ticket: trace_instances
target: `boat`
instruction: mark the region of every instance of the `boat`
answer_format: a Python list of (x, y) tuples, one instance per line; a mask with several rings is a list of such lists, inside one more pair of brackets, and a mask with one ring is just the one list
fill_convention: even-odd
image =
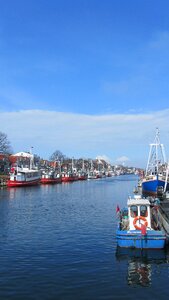
[(89, 168), (87, 173), (88, 177), (88, 179), (97, 179), (96, 171), (94, 169), (93, 162), (91, 159), (91, 164), (90, 168)]
[(88, 173), (88, 179), (97, 179), (97, 176), (95, 172), (90, 170)]
[[(35, 168), (34, 163), (34, 157), (32, 153), (20, 153), (22, 154), (19, 160), (18, 158), (16, 163), (12, 165), (9, 176), (9, 180), (7, 182), (7, 187), (19, 187), (28, 186), (37, 185), (40, 183), (41, 173), (38, 169)], [(29, 160), (29, 165), (25, 165), (24, 162), (25, 162), (25, 158)], [(22, 159), (23, 157), (23, 161)]]
[(82, 171), (78, 172), (78, 180), (87, 180), (88, 178), (88, 174), (86, 173), (87, 172)]
[(82, 167), (78, 172), (78, 180), (87, 180), (88, 179), (88, 175), (85, 169), (84, 159), (82, 162)]
[(104, 165), (102, 161), (98, 158), (97, 159), (98, 161), (97, 166), (98, 166), (97, 170), (95, 170), (97, 180), (98, 179), (103, 178), (104, 169)]
[(140, 195), (135, 195), (134, 198), (129, 198), (127, 202), (127, 207), (119, 211), (119, 220), (117, 232), (116, 231), (117, 245), (120, 247), (146, 249), (161, 249), (165, 247), (166, 237), (164, 231), (160, 230), (155, 222), (152, 218), (151, 211), (151, 207), (150, 209), (151, 204), (149, 200), (141, 197)]
[(67, 170), (62, 172), (62, 182), (71, 182), (76, 181), (78, 180), (78, 176), (76, 168), (74, 166), (74, 162), (72, 157), (72, 161), (71, 168)]
[(150, 148), (148, 160), (145, 175), (142, 180), (142, 191), (143, 195), (150, 194), (156, 195), (159, 189), (160, 190), (161, 188), (161, 190), (165, 188), (167, 191), (169, 188), (169, 182), (168, 171), (167, 173), (168, 166), (166, 161), (165, 154), (164, 146), (160, 141), (158, 128), (157, 127), (154, 143), (150, 144)]
[(78, 176), (79, 175), (75, 175), (77, 174), (70, 171), (67, 172), (63, 172), (62, 175), (62, 182), (70, 182), (77, 181), (79, 179)]
[(96, 178), (99, 179), (103, 177), (103, 175), (101, 171), (96, 171)]
[(139, 193), (139, 189), (136, 185), (133, 190), (134, 195), (135, 194), (138, 194)]
[(147, 249), (129, 248), (122, 248), (117, 246), (116, 251), (116, 257), (118, 261), (120, 261), (128, 259), (135, 259), (140, 261), (144, 260), (148, 260), (150, 262), (148, 263), (156, 261), (159, 262), (165, 262), (167, 261), (166, 248), (164, 249)]
[(138, 182), (137, 188), (138, 186), (138, 188), (142, 188), (142, 179), (139, 179)]
[(62, 176), (58, 173), (53, 170), (46, 170), (48, 171), (43, 171), (42, 173), (40, 182), (43, 184), (50, 184), (61, 183), (62, 181)]

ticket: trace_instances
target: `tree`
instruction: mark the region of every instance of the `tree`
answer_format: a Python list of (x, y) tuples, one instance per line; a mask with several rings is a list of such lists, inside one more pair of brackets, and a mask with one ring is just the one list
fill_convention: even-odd
[(40, 160), (41, 160), (40, 156), (39, 156), (35, 154), (34, 157), (34, 163), (35, 165), (39, 165), (40, 164)]
[(12, 152), (11, 144), (10, 143), (8, 139), (6, 134), (1, 132), (0, 133), (0, 152), (6, 154), (8, 154)]
[(61, 151), (57, 150), (50, 156), (49, 160), (50, 159), (52, 161), (63, 161), (66, 157)]

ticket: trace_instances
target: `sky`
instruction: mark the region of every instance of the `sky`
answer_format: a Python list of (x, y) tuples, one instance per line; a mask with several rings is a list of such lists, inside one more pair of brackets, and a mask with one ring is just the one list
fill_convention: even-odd
[(0, 131), (6, 134), (12, 146), (14, 153), (21, 151), (29, 151), (32, 146), (34, 153), (47, 160), (56, 149), (69, 157), (82, 158), (90, 158), (103, 157), (113, 164), (120, 164), (146, 168), (149, 150), (149, 144), (154, 141), (157, 126), (160, 131), (160, 138), (165, 147), (167, 159), (169, 154), (169, 20), (168, 16), (169, 6), (169, 0), (35, 0), (0, 0)]

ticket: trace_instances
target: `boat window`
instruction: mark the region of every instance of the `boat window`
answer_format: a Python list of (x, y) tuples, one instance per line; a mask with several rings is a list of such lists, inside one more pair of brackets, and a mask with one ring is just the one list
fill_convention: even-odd
[(134, 217), (138, 216), (138, 207), (136, 205), (132, 205), (130, 208), (130, 213), (131, 217), (136, 218)]
[(141, 205), (140, 208), (140, 216), (147, 217), (148, 213), (147, 210), (147, 206), (143, 205)]

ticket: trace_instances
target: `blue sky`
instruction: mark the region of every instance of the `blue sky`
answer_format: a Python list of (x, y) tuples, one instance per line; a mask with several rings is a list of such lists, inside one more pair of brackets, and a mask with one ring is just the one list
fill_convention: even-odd
[(169, 127), (168, 123), (169, 103), (169, 20), (168, 16), (169, 4), (168, 0), (106, 0), (102, 1), (96, 0), (0, 0), (0, 117), (1, 121), (0, 130), (7, 134), (15, 152), (26, 150), (33, 146), (36, 153), (47, 159), (57, 149), (69, 156), (94, 158), (99, 155), (108, 157), (114, 163), (122, 161), (129, 165), (145, 166), (148, 154), (148, 144), (154, 139), (155, 128), (159, 127), (162, 141), (166, 147), (166, 153), (169, 147)]

